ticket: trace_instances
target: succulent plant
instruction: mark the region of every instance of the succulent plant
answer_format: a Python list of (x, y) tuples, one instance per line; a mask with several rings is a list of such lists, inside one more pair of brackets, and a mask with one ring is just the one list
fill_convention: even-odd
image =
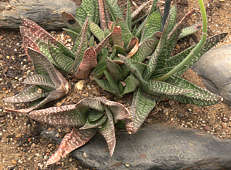
[[(146, 5), (142, 5), (132, 13), (130, 1), (127, 1), (127, 11), (126, 18), (115, 0), (83, 0), (81, 5), (77, 10), (76, 16), (67, 13), (63, 13), (64, 20), (68, 28), (64, 29), (73, 41), (73, 46), (70, 50), (54, 38), (46, 31), (29, 19), (23, 19), (20, 29), (23, 40), (23, 45), (26, 53), (34, 66), (35, 74), (27, 78), (23, 83), (32, 85), (15, 96), (6, 98), (5, 102), (19, 103), (30, 102), (34, 105), (30, 108), (17, 110), (13, 109), (7, 110), (24, 113), (31, 118), (40, 122), (58, 126), (68, 126), (74, 129), (64, 137), (58, 149), (52, 157), (48, 160), (47, 165), (55, 163), (70, 152), (86, 143), (98, 132), (103, 135), (108, 145), (110, 155), (112, 155), (116, 144), (114, 124), (123, 119), (128, 133), (135, 133), (143, 123), (145, 119), (155, 106), (158, 101), (168, 98), (184, 103), (196, 104), (202, 106), (214, 104), (222, 100), (222, 98), (183, 79), (181, 75), (190, 67), (206, 52), (227, 35), (225, 34), (216, 35), (206, 40), (207, 27), (206, 15), (202, 0), (199, 0), (203, 21), (203, 31), (202, 38), (198, 44), (192, 46), (177, 54), (173, 55), (173, 51), (179, 39), (194, 33), (200, 29), (200, 23), (183, 29), (184, 22), (194, 11), (190, 12), (177, 23), (177, 10), (175, 6), (171, 6), (171, 0), (166, 0), (163, 17), (157, 4), (158, 0), (154, 0), (149, 12), (143, 15), (138, 15)], [(83, 99), (75, 104), (39, 109), (51, 101), (56, 101), (69, 93), (70, 83), (64, 77), (70, 76), (75, 79), (84, 79), (88, 78), (90, 71), (96, 82), (102, 89), (111, 93), (120, 98), (127, 94), (133, 94), (132, 105), (128, 108), (117, 102), (110, 101), (102, 97), (88, 98)]]

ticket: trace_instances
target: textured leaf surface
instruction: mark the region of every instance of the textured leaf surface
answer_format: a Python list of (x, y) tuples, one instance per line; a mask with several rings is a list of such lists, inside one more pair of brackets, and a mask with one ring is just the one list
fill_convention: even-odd
[(87, 129), (96, 128), (101, 126), (107, 121), (107, 117), (105, 114), (104, 116), (100, 118), (101, 119), (94, 121), (96, 122), (89, 122), (91, 121), (87, 120), (83, 127), (79, 128), (82, 130), (83, 129)]
[(46, 163), (46, 165), (50, 165), (55, 163), (59, 161), (60, 159), (64, 157), (71, 152), (76, 149), (82, 146), (88, 142), (95, 134), (96, 133), (95, 130), (92, 129), (88, 130), (83, 130), (79, 131), (75, 129), (72, 129), (72, 130), (70, 133), (66, 134), (62, 140), (61, 144), (60, 144), (58, 149), (49, 159)]
[(89, 27), (93, 35), (100, 41), (102, 41), (103, 40), (105, 36), (103, 31), (98, 25), (93, 22), (90, 22), (89, 25)]
[(143, 123), (151, 111), (152, 111), (156, 104), (156, 102), (154, 98), (147, 95), (140, 89), (139, 88), (135, 94), (134, 92), (132, 104), (130, 108), (131, 115), (132, 121), (127, 124), (126, 127), (128, 132), (131, 133), (136, 133), (136, 132)]
[(124, 44), (122, 36), (122, 31), (120, 26), (115, 26), (113, 29), (112, 33), (112, 37), (113, 45), (118, 46), (122, 48), (124, 47)]
[(80, 113), (76, 107), (76, 105), (64, 105), (66, 106), (54, 107), (50, 107), (45, 109), (35, 110), (29, 113), (29, 117), (34, 120), (51, 125), (58, 126), (67, 126), (74, 127), (72, 126), (79, 127), (83, 126), (86, 120), (86, 116), (84, 113)]
[(167, 79), (167, 82), (178, 86), (179, 87), (186, 89), (188, 89), (192, 92), (188, 93), (187, 93), (182, 96), (176, 96), (172, 98), (183, 103), (187, 103), (194, 104), (201, 106), (203, 106), (212, 105), (222, 101), (222, 98), (219, 96), (210, 92), (207, 90), (199, 87), (186, 80), (179, 77), (173, 76), (175, 77), (169, 77), (171, 78)]
[(126, 78), (124, 82), (125, 82), (126, 85), (123, 92), (123, 95), (130, 93), (135, 91), (139, 85), (140, 84), (138, 80), (131, 74), (132, 75), (130, 75)]
[(36, 100), (40, 98), (46, 97), (47, 95), (47, 93), (43, 93), (41, 88), (40, 88), (36, 86), (31, 86), (27, 88), (23, 90), (23, 91), (16, 95), (11, 97), (3, 98), (4, 102), (13, 103), (18, 103), (31, 102)]
[(55, 89), (55, 85), (53, 84), (49, 77), (44, 75), (38, 74), (34, 74), (34, 75), (27, 77), (23, 82), (24, 84), (39, 85), (49, 87)]
[(157, 32), (161, 30), (161, 15), (159, 11), (156, 11), (154, 12), (147, 17), (146, 23), (145, 23), (143, 32), (141, 40), (142, 41), (153, 35), (153, 33)]
[(201, 28), (201, 24), (195, 24), (193, 25), (182, 29), (182, 30), (180, 34), (178, 39), (180, 39), (193, 34), (200, 30)]
[(205, 44), (202, 48), (199, 53), (195, 54), (194, 55), (191, 60), (189, 64), (185, 65), (180, 71), (176, 73), (176, 76), (180, 76), (181, 75), (196, 62), (198, 61), (200, 57), (213, 47), (219, 42), (226, 37), (227, 33), (220, 33), (222, 34), (218, 34), (208, 39)]
[(107, 120), (101, 129), (100, 127), (99, 129), (99, 133), (102, 134), (102, 135), (105, 139), (108, 145), (109, 151), (111, 156), (112, 156), (115, 148), (116, 142), (115, 129), (114, 125), (113, 116), (110, 110), (106, 107), (105, 108), (106, 114), (108, 119)]
[(81, 63), (80, 63), (76, 73), (75, 74), (76, 78), (80, 79), (84, 79), (87, 78), (89, 73), (90, 73), (91, 69), (95, 67), (97, 64), (97, 55), (95, 50), (94, 47), (91, 47), (87, 49), (84, 53), (84, 55), (82, 59)]

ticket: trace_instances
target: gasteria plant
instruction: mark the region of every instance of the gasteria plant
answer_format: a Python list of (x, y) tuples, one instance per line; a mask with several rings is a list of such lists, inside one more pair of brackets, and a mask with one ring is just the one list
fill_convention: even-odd
[[(58, 149), (52, 157), (48, 160), (47, 165), (55, 163), (70, 152), (86, 143), (98, 132), (103, 135), (107, 143), (111, 156), (113, 153), (116, 142), (114, 125), (120, 120), (124, 120), (128, 133), (135, 133), (143, 123), (145, 119), (155, 106), (156, 102), (166, 98), (175, 100), (185, 103), (196, 104), (202, 106), (214, 104), (222, 100), (222, 98), (181, 78), (181, 75), (199, 59), (201, 55), (210, 49), (218, 42), (227, 35), (223, 34), (216, 35), (206, 40), (207, 26), (206, 15), (203, 3), (203, 0), (197, 0), (199, 1), (203, 22), (203, 31), (202, 38), (198, 44), (190, 47), (176, 55), (172, 55), (172, 51), (176, 45), (178, 40), (199, 30), (200, 25), (196, 24), (189, 27), (183, 28), (183, 23), (194, 11), (190, 12), (177, 23), (177, 10), (175, 6), (171, 6), (171, 0), (166, 0), (163, 17), (157, 5), (158, 0), (154, 0), (150, 10), (147, 14), (142, 15), (138, 15), (145, 5), (132, 12), (130, 1), (127, 1), (127, 11), (125, 19), (122, 11), (115, 0), (83, 0), (81, 5), (77, 10), (76, 16), (67, 13), (63, 13), (63, 17), (68, 27), (64, 29), (71, 37), (73, 41), (73, 45), (72, 50), (66, 47), (54, 38), (47, 32), (31, 20), (23, 19), (20, 29), (23, 40), (23, 45), (26, 53), (34, 66), (35, 74), (25, 79), (23, 83), (31, 85), (23, 91), (15, 96), (6, 98), (4, 102), (19, 103), (30, 102), (33, 106), (29, 108), (17, 110), (13, 109), (7, 109), (11, 111), (25, 113), (31, 118), (40, 122), (53, 125), (74, 127), (72, 131), (64, 137)], [(65, 79), (65, 75), (70, 75), (76, 79), (86, 79), (93, 68), (92, 74), (97, 84), (103, 89), (119, 97), (129, 94), (133, 94), (133, 100), (131, 105), (128, 109), (120, 103), (107, 100), (103, 97), (87, 98), (83, 99), (76, 104), (53, 107), (36, 110), (51, 101), (55, 101), (65, 96), (69, 93), (70, 83)]]

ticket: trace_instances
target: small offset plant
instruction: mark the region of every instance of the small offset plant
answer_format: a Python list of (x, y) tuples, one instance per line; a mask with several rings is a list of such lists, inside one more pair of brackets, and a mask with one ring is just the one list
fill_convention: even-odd
[[(165, 99), (173, 99), (183, 103), (195, 104), (201, 106), (211, 105), (220, 102), (222, 98), (183, 79), (181, 75), (189, 68), (206, 52), (227, 35), (219, 34), (207, 39), (207, 20), (203, 0), (198, 0), (200, 6), (203, 22), (202, 37), (199, 43), (173, 56), (173, 51), (179, 39), (194, 33), (200, 29), (200, 23), (189, 27), (183, 28), (184, 23), (194, 11), (190, 12), (177, 23), (177, 10), (170, 0), (166, 0), (163, 16), (157, 4), (158, 0), (154, 0), (150, 11), (143, 15), (139, 14), (144, 5), (132, 12), (130, 1), (127, 1), (127, 12), (125, 18), (116, 0), (83, 0), (81, 5), (78, 9), (75, 17), (67, 13), (63, 13), (63, 18), (69, 28), (63, 29), (69, 34), (73, 41), (73, 46), (70, 50), (31, 20), (23, 19), (20, 29), (23, 40), (23, 45), (26, 53), (34, 66), (35, 74), (26, 78), (23, 82), (31, 86), (15, 96), (6, 98), (4, 102), (19, 103), (29, 102), (32, 106), (21, 110), (7, 109), (11, 111), (24, 113), (29, 117), (40, 122), (57, 126), (68, 126), (73, 128), (71, 132), (65, 135), (57, 151), (47, 160), (47, 165), (55, 163), (72, 151), (85, 144), (98, 132), (103, 135), (108, 145), (109, 151), (112, 157), (116, 143), (115, 132), (115, 124), (119, 121), (124, 121), (126, 130), (131, 134), (136, 132), (153, 109), (158, 101)], [(72, 77), (72, 79), (88, 79), (90, 72), (98, 85), (104, 90), (113, 94), (117, 98), (121, 98), (125, 95), (133, 95), (132, 105), (128, 108), (118, 102), (110, 101), (103, 97), (87, 98), (70, 105), (45, 108), (45, 104), (52, 101), (56, 101), (70, 93), (70, 84), (65, 77)]]

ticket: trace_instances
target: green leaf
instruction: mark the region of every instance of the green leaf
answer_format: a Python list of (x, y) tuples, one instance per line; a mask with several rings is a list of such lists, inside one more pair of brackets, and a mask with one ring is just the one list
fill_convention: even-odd
[(74, 61), (73, 59), (67, 56), (65, 56), (59, 48), (56, 48), (51, 46), (50, 45), (49, 50), (54, 62), (55, 62), (55, 65), (60, 69), (68, 73), (70, 73), (72, 66), (72, 65)]
[(107, 120), (103, 126), (103, 127), (99, 129), (99, 133), (104, 137), (108, 145), (109, 150), (111, 157), (113, 154), (116, 143), (115, 129), (114, 124), (113, 116), (110, 110), (105, 106), (105, 108), (106, 114), (108, 119)]
[(201, 24), (197, 24), (199, 23), (193, 25), (182, 29), (180, 34), (178, 38), (179, 39), (181, 39), (185, 37), (193, 34), (200, 30), (201, 26)]
[(25, 89), (21, 92), (14, 96), (5, 98), (4, 99), (3, 98), (4, 102), (11, 103), (18, 103), (31, 102), (36, 100), (47, 96), (48, 94), (43, 92), (42, 89), (37, 86), (31, 86)]
[(93, 22), (89, 22), (89, 26), (90, 30), (95, 37), (100, 41), (102, 41), (105, 37), (103, 30), (96, 24)]
[(32, 75), (26, 78), (23, 82), (24, 84), (37, 85), (49, 87), (55, 89), (55, 85), (54, 85), (49, 77), (50, 76), (47, 76), (39, 74), (36, 74)]
[(126, 85), (125, 87), (122, 95), (124, 95), (135, 91), (139, 85), (140, 84), (138, 80), (137, 80), (132, 74), (128, 76), (124, 81)]
[(181, 96), (182, 95), (176, 96), (170, 96), (170, 99), (173, 99), (183, 103), (191, 104), (195, 104), (201, 106), (206, 106), (215, 104), (222, 101), (222, 98), (219, 96), (210, 92), (207, 90), (199, 87), (186, 80), (179, 77), (173, 76), (166, 80), (169, 83), (185, 89), (189, 89), (191, 91), (188, 93), (186, 93)]
[(29, 113), (29, 117), (33, 119), (34, 120), (51, 125), (59, 126), (80, 127), (84, 125), (86, 121), (86, 115), (79, 112), (77, 108), (76, 110), (76, 105), (64, 105), (66, 106), (54, 107), (50, 107), (45, 109), (35, 110)]
[(208, 39), (207, 40), (205, 44), (202, 48), (199, 53), (195, 54), (194, 55), (191, 60), (189, 64), (185, 65), (180, 71), (175, 74), (176, 76), (180, 76), (181, 75), (189, 68), (195, 63), (199, 60), (199, 58), (213, 47), (219, 42), (226, 37), (227, 33), (223, 33), (215, 35)]
[(129, 43), (133, 37), (133, 36), (128, 26), (124, 20), (122, 19), (117, 19), (117, 25), (120, 26), (122, 33), (122, 37), (124, 44), (125, 47), (127, 47)]
[(132, 121), (127, 124), (127, 128), (130, 133), (136, 133), (136, 132), (140, 127), (143, 123), (149, 114), (154, 108), (156, 104), (156, 102), (154, 98), (147, 95), (140, 89), (139, 88), (135, 94), (134, 92), (131, 108), (130, 106), (130, 110)]
[(147, 19), (145, 23), (142, 35), (141, 42), (146, 39), (150, 37), (156, 32), (160, 31), (161, 29), (161, 15), (159, 11), (156, 11), (152, 13), (147, 17)]
[(106, 1), (107, 8), (114, 22), (118, 21), (116, 20), (119, 19), (123, 19), (123, 14), (120, 8), (117, 3), (117, 1), (111, 0), (106, 0), (105, 3)]
[(107, 67), (107, 69), (113, 78), (117, 81), (122, 80), (123, 76), (124, 78), (123, 71), (120, 66), (112, 61), (113, 60), (107, 59), (106, 63)]
[(94, 122), (98, 120), (104, 116), (104, 113), (94, 110), (90, 110), (89, 112), (88, 110), (88, 121), (90, 122)]
[(114, 79), (108, 71), (104, 71), (104, 74), (109, 84), (110, 88), (114, 91), (115, 95), (119, 96), (120, 94), (120, 89), (117, 82), (116, 83), (116, 79), (115, 81)]
[(132, 30), (132, 23), (131, 10), (131, 5), (130, 0), (127, 0), (127, 9), (126, 18), (126, 22), (130, 31)]
[(151, 38), (149, 38), (145, 40), (139, 44), (139, 48), (137, 52), (132, 58), (132, 60), (139, 62), (143, 62), (146, 58), (152, 54), (156, 47), (159, 41), (159, 40), (156, 36), (157, 33), (154, 33)]
[(102, 117), (97, 120), (93, 122), (89, 122), (91, 121), (87, 120), (83, 127), (80, 128), (80, 130), (87, 129), (96, 128), (101, 126), (107, 121), (107, 117), (108, 116), (104, 115)]

